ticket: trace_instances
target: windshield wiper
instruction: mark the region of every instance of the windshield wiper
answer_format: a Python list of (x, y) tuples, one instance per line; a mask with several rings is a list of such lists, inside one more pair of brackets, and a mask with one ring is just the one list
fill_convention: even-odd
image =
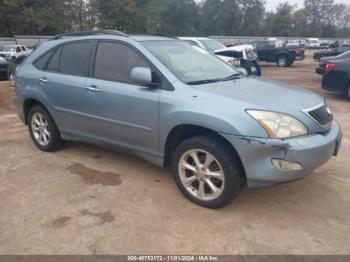
[(222, 79), (203, 79), (205, 80), (200, 80), (187, 82), (188, 85), (198, 85), (202, 84), (213, 83), (218, 82), (224, 80)]
[(188, 85), (197, 85), (211, 83), (226, 81), (237, 79), (238, 79), (242, 76), (240, 75), (242, 74), (236, 73), (225, 78), (215, 79), (208, 79), (193, 81), (187, 82)]
[(233, 74), (229, 76), (224, 79), (225, 81), (228, 80), (226, 81), (231, 80), (238, 79), (242, 76), (240, 75), (242, 74), (237, 73)]

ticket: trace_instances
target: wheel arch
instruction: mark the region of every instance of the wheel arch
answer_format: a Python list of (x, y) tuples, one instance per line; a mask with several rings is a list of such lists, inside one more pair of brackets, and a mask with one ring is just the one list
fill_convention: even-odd
[(166, 167), (170, 166), (172, 156), (175, 150), (177, 145), (183, 141), (192, 137), (201, 135), (208, 136), (218, 139), (223, 142), (232, 153), (239, 161), (239, 164), (242, 170), (244, 175), (244, 180), (246, 177), (244, 167), (240, 157), (238, 153), (232, 144), (225, 138), (216, 131), (212, 129), (198, 125), (188, 124), (180, 124), (172, 128), (172, 129), (167, 136), (164, 149), (164, 153), (163, 166)]
[(277, 59), (282, 56), (288, 57), (286, 58), (288, 59), (292, 58), (291, 57), (290, 53), (283, 51), (279, 52), (277, 52), (275, 56), (276, 60)]
[(27, 126), (28, 124), (28, 116), (31, 109), (32, 108), (35, 106), (39, 105), (46, 109), (49, 113), (50, 113), (47, 107), (42, 102), (37, 99), (33, 98), (27, 98), (23, 103), (23, 110), (24, 122)]

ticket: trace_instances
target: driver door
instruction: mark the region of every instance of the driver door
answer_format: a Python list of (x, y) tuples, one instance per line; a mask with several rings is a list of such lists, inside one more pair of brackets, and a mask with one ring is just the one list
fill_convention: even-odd
[(85, 97), (86, 101), (89, 105), (85, 114), (89, 117), (90, 125), (86, 127), (86, 132), (102, 142), (107, 142), (119, 146), (143, 153), (154, 155), (158, 155), (158, 103), (160, 90), (157, 88), (152, 88), (140, 85), (132, 81), (130, 75), (132, 68), (137, 67), (144, 67), (152, 69), (152, 67), (141, 54), (140, 54), (132, 47), (124, 43), (105, 40), (107, 41), (99, 41), (97, 46), (93, 73), (93, 78), (87, 79), (87, 88)]

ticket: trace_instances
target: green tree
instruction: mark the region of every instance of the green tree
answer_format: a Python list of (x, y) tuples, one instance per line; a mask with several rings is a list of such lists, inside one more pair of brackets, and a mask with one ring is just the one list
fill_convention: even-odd
[(257, 36), (262, 35), (263, 27), (263, 23), (262, 23), (264, 16), (265, 10), (264, 6), (264, 2), (261, 0), (244, 0), (246, 1), (242, 1), (241, 6), (242, 18), (243, 20), (241, 28), (241, 35), (250, 36)]
[(278, 5), (276, 12), (274, 15), (272, 29), (272, 35), (275, 36), (290, 36), (294, 35), (292, 33), (294, 29), (293, 18), (293, 13), (295, 6), (292, 6), (286, 2)]

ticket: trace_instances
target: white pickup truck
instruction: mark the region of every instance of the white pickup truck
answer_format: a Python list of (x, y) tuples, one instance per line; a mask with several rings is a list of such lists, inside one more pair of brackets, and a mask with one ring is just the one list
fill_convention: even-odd
[(226, 62), (227, 62), (241, 70), (242, 70), (246, 73), (259, 76), (261, 75), (261, 70), (259, 65), (257, 61), (257, 56), (252, 45), (239, 45), (228, 47), (217, 41), (213, 39), (204, 37), (178, 37), (178, 39), (185, 41), (192, 45), (197, 46), (206, 50), (214, 54), (221, 59)]
[(0, 46), (0, 56), (4, 58), (9, 61), (13, 61), (18, 57), (24, 55), (29, 55), (30, 51), (25, 46), (21, 45), (3, 45), (5, 46)]

